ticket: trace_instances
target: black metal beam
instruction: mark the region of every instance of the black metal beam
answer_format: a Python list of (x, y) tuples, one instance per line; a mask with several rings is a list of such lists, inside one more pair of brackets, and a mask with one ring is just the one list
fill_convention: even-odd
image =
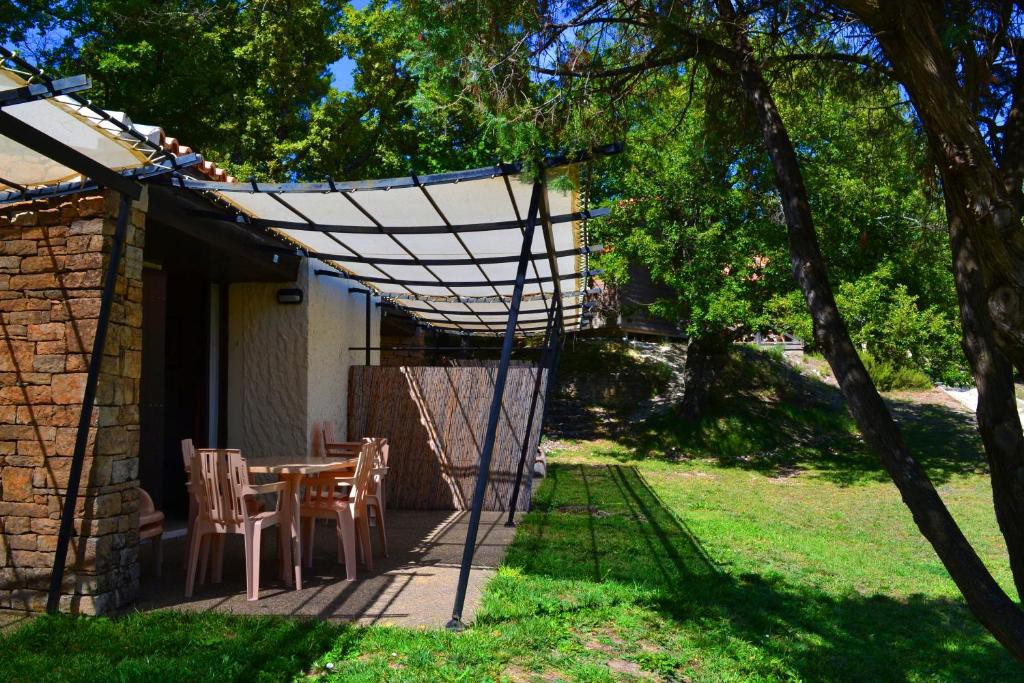
[(70, 77), (55, 79), (47, 83), (33, 83), (18, 88), (0, 91), (0, 107), (12, 106), (25, 103), (86, 90), (92, 86), (91, 79), (85, 75), (77, 75)]
[[(274, 192), (278, 193), (301, 192), (327, 193), (340, 191), (347, 193), (365, 191), (410, 188), (420, 185), (427, 186), (519, 174), (524, 166), (520, 163), (504, 163), (495, 166), (418, 176), (415, 180), (409, 177), (342, 182), (332, 181), (313, 183), (257, 183), (251, 189), (256, 192)], [(595, 148), (591, 153), (549, 156), (544, 163), (545, 168), (552, 168), (579, 163), (601, 156), (619, 154), (623, 148), (619, 142)], [(181, 178), (189, 187), (199, 190), (208, 190), (228, 192), (246, 192), (250, 189), (235, 183), (205, 181), (189, 178)]]
[(371, 312), (372, 294), (371, 290), (363, 288), (349, 288), (348, 291), (351, 294), (361, 294), (365, 295), (366, 304), (365, 311), (365, 366), (371, 366)]
[(451, 630), (463, 628), (462, 616), (471, 566), (475, 548), (484, 497), (489, 476), (489, 471), (511, 356), (516, 325), (536, 225), (543, 187), (540, 183), (534, 183), (523, 241), (513, 297), (511, 304), (488, 417), (487, 427), (481, 447), (478, 472), (467, 531), (454, 604), (452, 618), (447, 625)]
[[(15, 191), (0, 191), (0, 204), (38, 199), (46, 199), (96, 190), (99, 186), (94, 180), (86, 179), (41, 187), (19, 189)], [(156, 163), (120, 172), (123, 177), (138, 180), (148, 180), (171, 172), (177, 169), (183, 169), (197, 165), (202, 162), (202, 156), (192, 153)], [(10, 181), (0, 180), (4, 184), (15, 187)]]
[[(415, 260), (402, 258), (384, 257), (370, 257), (347, 255), (305, 250), (299, 248), (307, 257), (316, 258), (322, 260), (330, 260), (340, 263), (348, 263), (378, 265), (395, 265), (456, 266), (486, 265), (518, 262), (519, 255), (510, 255), (487, 257), (475, 257), (448, 259), (444, 258), (428, 259), (422, 258)], [(583, 247), (563, 250), (556, 252), (556, 257), (584, 255), (601, 251), (599, 247)], [(533, 258), (538, 259), (548, 258), (546, 253), (534, 253)]]
[(74, 529), (74, 515), (88, 440), (92, 414), (103, 356), (105, 342), (117, 277), (131, 210), (131, 199), (122, 193), (114, 238), (102, 292), (96, 330), (89, 362), (88, 371), (66, 490), (62, 506), (59, 531), (47, 602), (47, 612), (53, 614), (58, 610), (69, 545)]
[[(476, 313), (465, 311), (445, 311), (446, 315), (463, 317), (468, 316), (495, 317), (503, 318), (507, 316), (507, 311), (483, 311)], [(551, 308), (541, 308), (533, 310), (521, 310), (520, 315), (541, 314), (545, 314), (544, 320)], [(580, 305), (576, 305), (564, 307), (564, 311), (574, 311), (589, 307), (587, 303)], [(429, 313), (434, 312), (429, 309), (418, 309), (405, 306), (403, 309), (414, 313)]]
[[(317, 224), (314, 228), (302, 221), (283, 221), (253, 217), (240, 213), (231, 215), (213, 211), (201, 211), (203, 217), (229, 222), (244, 222), (257, 227), (335, 233), (366, 234), (382, 234), (411, 235), (448, 234), (453, 230), (457, 232), (480, 232), (515, 229), (520, 228), (519, 222), (515, 220), (472, 224), (453, 224), (450, 229), (445, 225), (421, 226), (384, 226), (380, 228), (373, 226), (326, 224)], [(554, 223), (562, 223), (602, 217), (609, 214), (609, 209), (602, 208), (584, 212), (579, 212), (555, 216), (550, 220)], [(189, 188), (190, 184), (180, 185), (176, 180), (174, 185)]]
[[(392, 284), (405, 287), (441, 287), (449, 289), (456, 288), (503, 286), (514, 286), (518, 280), (486, 281), (462, 281), (452, 282), (439, 279), (434, 281), (424, 280), (405, 280), (397, 278), (354, 275), (351, 277), (363, 282), (379, 284)], [(599, 275), (601, 271), (591, 270), (593, 271), (571, 273), (561, 276), (556, 280), (568, 280), (590, 275)], [(524, 284), (537, 284), (555, 282), (556, 279), (548, 276), (537, 278), (527, 278)], [(527, 262), (531, 255), (527, 252)]]
[(137, 200), (141, 195), (141, 184), (102, 164), (84, 154), (0, 109), (0, 134), (107, 187), (126, 195), (133, 200)]

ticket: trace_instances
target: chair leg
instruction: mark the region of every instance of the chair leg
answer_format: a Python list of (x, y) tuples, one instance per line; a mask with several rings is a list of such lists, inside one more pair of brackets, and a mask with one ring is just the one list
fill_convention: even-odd
[(367, 569), (372, 572), (373, 568), (372, 548), (368, 520), (368, 510), (364, 509), (363, 514), (356, 517), (356, 524), (358, 532), (357, 535), (363, 555), (363, 560)]
[(253, 532), (251, 526), (246, 525), (243, 533), (244, 539), (245, 564), (246, 572), (246, 590), (247, 600), (252, 593), (252, 584)]
[(303, 563), (306, 568), (312, 567), (313, 559), (313, 549), (315, 540), (316, 526), (316, 517), (310, 517), (306, 519), (305, 539), (302, 547), (303, 557)]
[(260, 568), (262, 529), (262, 521), (257, 521), (253, 526), (253, 534), (251, 544), (252, 555), (251, 562), (251, 582), (248, 600), (255, 601), (259, 599)]
[(224, 551), (226, 540), (226, 535), (218, 535), (214, 537), (212, 545), (213, 561), (211, 582), (217, 584), (221, 583), (223, 578), (223, 565)]
[(162, 534), (159, 534), (151, 538), (152, 550), (152, 556), (153, 567), (152, 572), (154, 577), (160, 578), (162, 574), (163, 551), (162, 548)]
[[(189, 501), (188, 520), (186, 530), (186, 548), (190, 548), (192, 539), (195, 533), (196, 521), (198, 516), (196, 503), (194, 498), (190, 494)], [(189, 553), (186, 551), (184, 561), (187, 572), (189, 557)]]
[(337, 514), (337, 519), (338, 529), (341, 535), (344, 552), (346, 571), (346, 577), (348, 581), (353, 581), (357, 579), (356, 540), (356, 531), (355, 520), (350, 512), (339, 510)]
[(383, 507), (381, 503), (375, 506), (377, 526), (378, 533), (380, 540), (384, 557), (389, 557), (387, 547), (387, 541)]
[(200, 564), (199, 566), (198, 581), (201, 586), (206, 583), (208, 576), (208, 569), (211, 547), (214, 541), (214, 535), (207, 534), (202, 537), (201, 543)]
[(191, 539), (189, 551), (187, 554), (187, 569), (185, 591), (185, 598), (191, 598), (193, 594), (196, 577), (196, 573), (200, 558), (203, 541), (203, 536), (197, 533), (193, 533)]
[(280, 576), (288, 586), (293, 586), (293, 576), (291, 570), (291, 542), (289, 529), (289, 525), (284, 523), (278, 523), (277, 549), (277, 556), (279, 564)]

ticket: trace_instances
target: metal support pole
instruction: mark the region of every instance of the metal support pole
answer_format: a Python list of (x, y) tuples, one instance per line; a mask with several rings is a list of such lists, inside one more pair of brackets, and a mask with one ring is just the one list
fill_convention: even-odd
[(366, 298), (365, 317), (365, 365), (371, 365), (371, 323), (372, 301), (372, 293), (369, 289), (357, 288), (350, 288), (348, 293), (364, 294)]
[(57, 544), (47, 603), (47, 612), (53, 614), (58, 610), (68, 550), (73, 530), (74, 515), (89, 434), (91, 419), (103, 354), (110, 313), (131, 207), (131, 200), (128, 195), (122, 193), (110, 257), (103, 287), (96, 331), (89, 363), (87, 378), (66, 491), (63, 503)]
[(454, 605), (452, 619), (447, 623), (447, 628), (457, 630), (463, 628), (462, 617), (472, 559), (474, 554), (481, 512), (489, 475), (489, 471), (512, 350), (514, 337), (533, 241), (543, 189), (539, 181), (534, 184), (526, 223), (518, 268), (505, 333), (485, 435), (481, 447), (478, 473), (464, 548)]
[(514, 517), (524, 474), (525, 463), (531, 442), (532, 429), (540, 392), (541, 379), (550, 359), (551, 350), (550, 346), (554, 339), (553, 331), (556, 315), (556, 308), (553, 307), (549, 315), (548, 324), (546, 329), (542, 355), (538, 363), (534, 386), (517, 468), (516, 478), (512, 491), (508, 509), (508, 517), (505, 527), (514, 527)]

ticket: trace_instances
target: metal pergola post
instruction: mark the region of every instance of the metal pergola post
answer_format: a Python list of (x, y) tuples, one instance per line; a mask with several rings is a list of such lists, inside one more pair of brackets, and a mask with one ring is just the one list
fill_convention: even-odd
[(365, 366), (371, 365), (371, 324), (372, 302), (372, 292), (366, 288), (349, 288), (348, 292), (351, 294), (364, 294), (366, 299), (365, 308)]
[(481, 447), (478, 474), (474, 493), (454, 604), (452, 618), (446, 626), (451, 629), (462, 629), (462, 616), (471, 566), (475, 548), (482, 507), (489, 475), (489, 471), (512, 350), (515, 331), (529, 263), (531, 259), (532, 244), (542, 198), (543, 186), (540, 181), (536, 181), (533, 187), (513, 293), (494, 388), (485, 435)]
[(131, 199), (123, 192), (120, 196), (120, 203), (113, 243), (102, 292), (96, 331), (89, 362), (87, 378), (66, 491), (62, 507), (58, 538), (47, 602), (47, 612), (53, 614), (58, 610), (69, 545), (74, 528), (74, 515), (88, 440), (93, 408), (104, 351), (105, 339), (109, 324), (110, 312), (130, 214)]
[(530, 445), (532, 429), (540, 392), (541, 380), (544, 370), (547, 366), (550, 359), (551, 345), (555, 339), (555, 324), (557, 307), (552, 307), (545, 332), (542, 354), (537, 366), (537, 370), (527, 419), (518, 462), (516, 476), (508, 507), (508, 518), (506, 522), (507, 527), (514, 527), (514, 516), (517, 506), (524, 473), (525, 463)]

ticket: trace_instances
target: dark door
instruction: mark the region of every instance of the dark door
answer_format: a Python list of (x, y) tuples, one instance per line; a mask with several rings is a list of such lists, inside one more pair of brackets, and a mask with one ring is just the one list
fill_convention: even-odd
[(165, 350), (166, 328), (167, 278), (163, 271), (151, 268), (143, 268), (143, 316), (140, 400), (140, 469), (139, 474), (141, 486), (153, 497), (155, 505), (161, 510), (164, 502), (163, 482), (165, 431)]

